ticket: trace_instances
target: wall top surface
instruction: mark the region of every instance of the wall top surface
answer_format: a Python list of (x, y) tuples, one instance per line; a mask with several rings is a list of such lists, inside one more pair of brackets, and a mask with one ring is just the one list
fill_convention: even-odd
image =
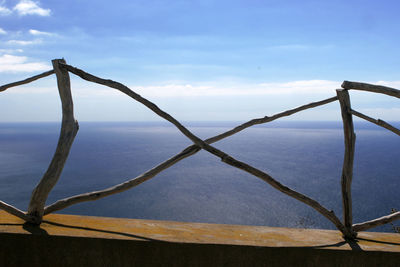
[(45, 216), (43, 223), (39, 226), (30, 225), (19, 218), (0, 210), (0, 234), (6, 233), (77, 237), (129, 240), (148, 242), (156, 241), (163, 242), (209, 244), (217, 244), (268, 247), (283, 247), (344, 250), (382, 251), (391, 252), (400, 252), (400, 234), (394, 233), (360, 232), (356, 241), (346, 242), (339, 231), (333, 230), (282, 228), (259, 226), (251, 226), (212, 224), (130, 219), (53, 214)]

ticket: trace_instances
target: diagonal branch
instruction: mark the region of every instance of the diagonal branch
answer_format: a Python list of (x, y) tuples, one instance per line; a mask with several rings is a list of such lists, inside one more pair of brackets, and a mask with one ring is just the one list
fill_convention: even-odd
[(243, 162), (237, 160), (222, 152), (219, 153), (224, 155), (221, 157), (222, 161), (230, 165), (240, 169), (249, 173), (257, 177), (271, 185), (274, 188), (308, 205), (313, 208), (329, 220), (346, 236), (350, 235), (347, 230), (337, 217), (332, 210), (328, 210), (318, 202), (305, 195), (293, 190), (286, 186), (280, 183), (266, 173), (259, 170)]
[[(154, 177), (161, 172), (166, 169), (184, 159), (197, 153), (201, 149), (196, 145), (190, 145), (181, 152), (146, 172), (132, 179), (117, 185), (101, 190), (77, 195), (59, 200), (45, 208), (45, 214), (48, 214), (78, 203), (88, 201), (93, 201), (107, 196), (125, 191), (134, 187)], [(292, 109), (270, 116), (271, 117), (266, 116), (262, 118), (254, 119), (244, 123), (230, 130), (216, 136), (209, 138), (204, 141), (210, 144), (219, 141), (254, 125), (270, 122), (282, 117), (291, 115), (298, 112), (311, 108), (317, 107), (337, 100), (337, 96), (320, 101), (311, 103)]]
[(22, 219), (26, 221), (29, 221), (30, 219), (31, 218), (22, 211), (13, 206), (6, 203), (2, 201), (0, 201), (0, 209), (2, 209), (7, 212)]
[(351, 110), (351, 113), (356, 116), (360, 118), (364, 119), (377, 125), (387, 129), (398, 135), (400, 135), (400, 130), (396, 128), (388, 123), (380, 119), (377, 120), (366, 115), (361, 113), (354, 110)]
[(28, 213), (31, 218), (31, 223), (40, 224), (43, 216), (45, 203), (50, 192), (57, 182), (60, 176), (74, 139), (77, 133), (79, 127), (77, 122), (74, 118), (72, 97), (70, 89), (70, 81), (68, 72), (65, 70), (60, 68), (60, 63), (65, 63), (65, 60), (53, 60), (52, 62), (57, 78), (58, 88), (62, 104), (62, 122), (60, 135), (55, 153), (51, 162), (46, 172), (38, 184), (33, 191), (32, 194), (28, 209)]
[(88, 73), (82, 70), (72, 66), (65, 64), (60, 65), (65, 69), (80, 77), (85, 80), (107, 86), (116, 89), (129, 96), (135, 100), (141, 103), (159, 116), (163, 118), (176, 126), (178, 130), (188, 138), (194, 143), (198, 145), (202, 148), (203, 141), (192, 133), (179, 122), (169, 114), (162, 110), (155, 104), (136, 93), (126, 86), (118, 82), (111, 80), (103, 79)]
[(368, 84), (368, 83), (353, 82), (349, 81), (344, 81), (341, 86), (342, 88), (347, 89), (352, 89), (366, 91), (378, 93), (380, 93), (395, 97), (400, 98), (400, 90), (393, 88), (384, 86)]
[(205, 141), (208, 143), (212, 143), (221, 140), (226, 137), (228, 137), (245, 129), (251, 126), (270, 122), (283, 117), (289, 116), (298, 112), (308, 109), (316, 107), (330, 103), (335, 101), (339, 99), (335, 96), (321, 101), (315, 102), (300, 106), (299, 107), (282, 112), (275, 114), (271, 116), (266, 116), (262, 118), (259, 118), (251, 120), (240, 125), (226, 132), (208, 139)]
[(372, 220), (361, 223), (355, 224), (353, 224), (353, 227), (354, 231), (364, 231), (369, 229), (375, 227), (389, 223), (393, 221), (398, 220), (400, 219), (400, 211), (399, 211), (392, 214), (385, 216)]
[(0, 87), (0, 92), (7, 90), (9, 88), (25, 84), (29, 83), (38, 79), (46, 77), (54, 73), (54, 70), (50, 70), (50, 71), (45, 72), (41, 74), (33, 76), (24, 80), (23, 80), (16, 82), (11, 83), (1, 86)]
[(140, 175), (132, 179), (122, 183), (102, 190), (81, 194), (59, 200), (52, 204), (46, 207), (44, 213), (45, 215), (65, 208), (75, 204), (88, 201), (92, 201), (114, 194), (118, 193), (123, 192), (136, 186), (152, 178), (164, 170), (168, 168), (181, 160), (194, 154), (200, 150), (199, 146), (192, 145), (180, 153), (173, 157), (163, 162), (155, 167)]

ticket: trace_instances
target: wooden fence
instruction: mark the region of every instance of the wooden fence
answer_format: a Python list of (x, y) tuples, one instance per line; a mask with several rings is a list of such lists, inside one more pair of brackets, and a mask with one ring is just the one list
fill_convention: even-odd
[[(320, 101), (311, 103), (270, 116), (250, 120), (230, 130), (205, 140), (200, 139), (169, 114), (162, 110), (153, 103), (139, 95), (123, 84), (110, 80), (103, 79), (67, 64), (64, 59), (52, 60), (53, 70), (16, 82), (1, 86), (0, 92), (4, 91), (11, 87), (22, 85), (53, 74), (56, 74), (58, 89), (62, 104), (62, 124), (57, 147), (49, 167), (38, 184), (33, 190), (27, 212), (22, 211), (0, 200), (0, 208), (31, 223), (40, 224), (44, 215), (51, 213), (81, 202), (95, 200), (130, 189), (154, 177), (161, 172), (183, 159), (193, 155), (202, 149), (220, 158), (222, 162), (247, 172), (266, 182), (276, 189), (308, 205), (316, 210), (327, 219), (332, 222), (345, 238), (352, 239), (356, 237), (358, 232), (391, 222), (400, 218), (400, 211), (368, 221), (354, 224), (352, 218), (352, 207), (351, 188), (356, 134), (354, 133), (353, 120), (353, 115), (383, 127), (400, 136), (400, 130), (382, 120), (372, 118), (352, 109), (348, 90), (360, 90), (383, 94), (400, 98), (400, 90), (388, 87), (355, 82), (344, 81), (341, 89), (336, 89), (336, 96)], [(73, 73), (85, 80), (107, 86), (120, 91), (142, 104), (164, 119), (175, 125), (178, 130), (193, 142), (193, 145), (189, 146), (179, 153), (140, 175), (123, 183), (101, 190), (73, 196), (59, 200), (52, 204), (45, 206), (48, 195), (57, 182), (60, 176), (75, 137), (79, 129), (79, 125), (74, 116), (69, 73)], [(210, 145), (254, 125), (266, 123), (308, 109), (324, 105), (339, 100), (342, 116), (344, 135), (345, 150), (341, 181), (343, 212), (343, 222), (335, 215), (334, 211), (323, 206), (315, 200), (282, 184), (267, 173), (239, 160)]]

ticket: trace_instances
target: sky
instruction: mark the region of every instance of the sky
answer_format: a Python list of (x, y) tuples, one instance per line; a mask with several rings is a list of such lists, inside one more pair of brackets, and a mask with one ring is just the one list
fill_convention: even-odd
[[(315, 101), (335, 96), (343, 80), (366, 82), (400, 88), (400, 30), (400, 1), (334, 1), (282, 1), (233, 0), (169, 1), (139, 0), (91, 1), (74, 0), (64, 1), (0, 0), (0, 85), (24, 79), (51, 69), (51, 59), (64, 58), (70, 64), (100, 77), (121, 82), (151, 101), (180, 121), (244, 121), (269, 115)], [(76, 118), (80, 121), (151, 121), (160, 120), (156, 115), (131, 99), (113, 89), (87, 82), (71, 74), (71, 84)], [(60, 121), (61, 111), (55, 77), (53, 75), (26, 85), (12, 88), (0, 93), (0, 122)], [(353, 108), (370, 116), (389, 121), (400, 121), (400, 101), (391, 97), (368, 93), (350, 91)], [(292, 120), (341, 120), (339, 104), (335, 102), (326, 106), (291, 116)]]

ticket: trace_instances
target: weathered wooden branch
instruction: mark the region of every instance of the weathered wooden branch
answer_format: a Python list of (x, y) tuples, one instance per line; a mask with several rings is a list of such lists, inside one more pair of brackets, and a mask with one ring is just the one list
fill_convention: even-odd
[(102, 190), (81, 194), (59, 200), (52, 204), (46, 207), (44, 213), (45, 215), (65, 208), (72, 205), (83, 202), (89, 201), (93, 201), (107, 196), (125, 191), (138, 185), (154, 177), (159, 173), (185, 158), (196, 153), (200, 149), (197, 145), (192, 145), (180, 153), (142, 174), (132, 179), (114, 186)]
[(2, 209), (7, 212), (24, 220), (27, 221), (30, 219), (29, 216), (28, 216), (22, 211), (13, 206), (6, 203), (2, 201), (0, 201), (0, 209)]
[(60, 176), (74, 139), (77, 133), (79, 127), (78, 122), (74, 119), (72, 95), (70, 89), (70, 81), (68, 71), (60, 67), (60, 64), (66, 62), (62, 59), (52, 61), (57, 80), (58, 88), (62, 104), (62, 122), (60, 135), (55, 153), (51, 162), (46, 172), (38, 184), (33, 191), (32, 194), (28, 209), (28, 214), (31, 218), (32, 223), (40, 224), (43, 216), (45, 203), (50, 192), (57, 182)]
[(354, 231), (360, 232), (358, 231), (363, 231), (382, 225), (389, 223), (393, 221), (398, 220), (400, 219), (400, 211), (399, 211), (392, 214), (385, 216), (372, 220), (361, 223), (355, 224), (353, 226)]
[[(102, 190), (81, 194), (60, 200), (50, 205), (45, 208), (45, 215), (55, 211), (60, 210), (77, 203), (88, 201), (93, 201), (104, 197), (110, 195), (122, 192), (132, 188), (152, 178), (164, 170), (182, 160), (198, 152), (201, 149), (196, 145), (190, 145), (178, 154), (165, 161), (146, 172), (128, 181)], [(311, 108), (317, 107), (337, 100), (337, 96), (308, 104), (292, 109), (270, 116), (266, 116), (262, 118), (254, 119), (221, 134), (207, 139), (204, 141), (210, 144), (223, 139), (254, 125), (270, 122), (279, 118), (286, 116)]]
[(388, 123), (380, 119), (377, 120), (366, 115), (362, 113), (358, 112), (354, 110), (351, 110), (351, 113), (356, 116), (360, 118), (364, 119), (377, 125), (387, 129), (400, 136), (400, 130), (396, 128)]
[(42, 78), (46, 77), (52, 74), (54, 74), (54, 70), (50, 70), (50, 71), (45, 72), (41, 74), (33, 76), (29, 78), (25, 79), (24, 80), (15, 82), (0, 86), (0, 92), (4, 91), (9, 88), (21, 85), (26, 84), (39, 79)]
[(193, 142), (203, 148), (202, 146), (204, 143), (201, 139), (196, 136), (169, 114), (162, 110), (155, 104), (136, 93), (126, 86), (118, 82), (112, 80), (100, 78), (75, 67), (71, 66), (67, 64), (62, 64), (63, 68), (80, 77), (85, 80), (96, 83), (104, 85), (118, 90), (144, 105), (158, 115), (171, 123), (176, 126), (178, 130)]
[(222, 161), (230, 165), (243, 170), (257, 177), (266, 182), (276, 189), (287, 195), (292, 197), (308, 205), (313, 208), (329, 220), (342, 232), (345, 237), (349, 236), (350, 234), (331, 209), (330, 211), (316, 201), (303, 194), (291, 189), (288, 187), (280, 183), (267, 174), (245, 163), (239, 161), (225, 154), (226, 155), (222, 157)]
[(213, 137), (206, 140), (207, 143), (211, 143), (215, 142), (239, 132), (251, 126), (255, 125), (262, 124), (273, 121), (279, 118), (292, 115), (298, 112), (308, 109), (313, 108), (333, 102), (339, 99), (335, 96), (321, 101), (315, 102), (300, 106), (299, 107), (282, 112), (275, 114), (271, 116), (266, 116), (262, 118), (253, 119), (238, 126), (233, 129), (230, 130), (219, 135)]
[(341, 183), (343, 210), (344, 225), (345, 225), (347, 231), (354, 236), (346, 236), (352, 239), (357, 234), (352, 232), (352, 208), (351, 187), (353, 172), (353, 168), (355, 145), (355, 141), (356, 137), (354, 131), (352, 116), (350, 112), (351, 108), (350, 99), (347, 90), (339, 89), (337, 91), (337, 95), (340, 103), (344, 134), (345, 148), (344, 160), (343, 165)]
[(344, 81), (341, 86), (342, 88), (347, 89), (352, 89), (366, 91), (378, 93), (380, 93), (395, 97), (400, 98), (400, 90), (393, 88), (384, 86), (368, 84), (368, 83), (353, 82), (349, 81)]

